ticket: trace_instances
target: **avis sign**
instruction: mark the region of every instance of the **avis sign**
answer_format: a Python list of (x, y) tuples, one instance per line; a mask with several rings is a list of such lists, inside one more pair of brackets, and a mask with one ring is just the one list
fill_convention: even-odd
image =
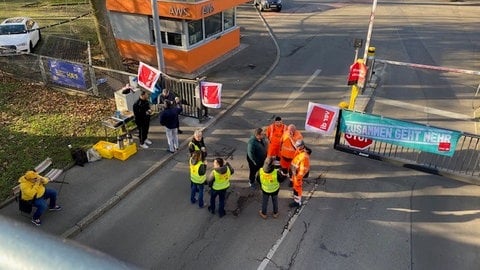
[(362, 137), (356, 135), (346, 134), (345, 132), (344, 136), (345, 140), (350, 147), (358, 149), (363, 150), (369, 147), (370, 147), (373, 142), (374, 141), (368, 138)]

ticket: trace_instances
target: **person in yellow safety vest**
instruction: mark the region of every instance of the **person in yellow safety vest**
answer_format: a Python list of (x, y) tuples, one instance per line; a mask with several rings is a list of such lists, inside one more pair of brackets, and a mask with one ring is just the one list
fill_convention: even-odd
[(267, 214), (268, 202), (270, 196), (272, 198), (273, 210), (273, 217), (276, 218), (278, 217), (278, 194), (280, 186), (279, 180), (281, 176), (279, 170), (274, 168), (274, 157), (267, 157), (262, 168), (257, 172), (256, 179), (260, 184), (263, 195), (262, 202), (262, 208), (259, 212), (259, 214), (263, 219), (267, 219)]
[(293, 202), (288, 206), (293, 207), (301, 207), (303, 177), (304, 179), (309, 172), (310, 168), (310, 163), (309, 152), (306, 148), (303, 140), (298, 140), (295, 142), (295, 146), (297, 149), (296, 155), (292, 161), (291, 166), (293, 185)]
[(221, 158), (215, 158), (213, 164), (214, 168), (206, 180), (211, 188), (210, 193), (210, 205), (208, 209), (210, 213), (215, 214), (215, 205), (216, 197), (219, 196), (219, 206), (218, 210), (219, 214), (219, 217), (223, 217), (226, 213), (224, 208), (225, 204), (226, 191), (230, 185), (230, 177), (234, 174), (234, 170), (228, 162), (226, 162)]
[(202, 152), (199, 150), (193, 152), (192, 156), (189, 161), (190, 165), (191, 192), (190, 200), (192, 204), (195, 204), (197, 200), (196, 197), (196, 193), (198, 193), (198, 204), (199, 208), (204, 208), (203, 192), (204, 194), (204, 187), (206, 180), (206, 162), (202, 161)]
[(196, 129), (194, 132), (193, 137), (188, 146), (188, 149), (191, 156), (194, 152), (195, 151), (201, 151), (202, 155), (202, 161), (205, 161), (206, 155), (207, 157), (207, 152), (203, 137), (203, 133), (201, 129)]

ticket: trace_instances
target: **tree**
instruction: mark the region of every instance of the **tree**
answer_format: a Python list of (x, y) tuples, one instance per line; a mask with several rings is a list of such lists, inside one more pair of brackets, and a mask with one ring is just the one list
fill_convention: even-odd
[(105, 0), (89, 0), (94, 14), (94, 21), (95, 21), (98, 40), (105, 58), (106, 66), (109, 68), (119, 70), (124, 70), (125, 68), (122, 62), (122, 58), (117, 47), (110, 22), (107, 16), (106, 4)]

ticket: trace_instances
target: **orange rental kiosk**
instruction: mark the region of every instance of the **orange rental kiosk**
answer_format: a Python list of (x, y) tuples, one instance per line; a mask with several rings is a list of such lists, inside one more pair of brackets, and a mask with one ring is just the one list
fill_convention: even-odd
[[(191, 74), (238, 47), (240, 43), (240, 29), (236, 23), (236, 7), (249, 1), (247, 0), (185, 0), (183, 1), (158, 1), (157, 3), (160, 25), (165, 71)], [(157, 62), (154, 25), (152, 14), (152, 5), (151, 0), (106, 0), (108, 15), (120, 54), (126, 58), (141, 61), (156, 66)]]

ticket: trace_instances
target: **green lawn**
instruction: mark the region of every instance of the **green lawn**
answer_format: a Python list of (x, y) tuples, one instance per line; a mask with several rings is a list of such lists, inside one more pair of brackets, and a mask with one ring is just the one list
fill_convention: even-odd
[[(100, 121), (115, 112), (115, 103), (113, 98), (102, 98), (78, 95), (73, 95), (26, 82), (17, 81), (0, 72), (0, 202), (11, 195), (11, 188), (16, 185), (19, 177), (27, 170), (31, 169), (47, 157), (52, 157), (55, 167), (62, 168), (72, 164), (72, 160), (67, 145), (71, 144), (75, 147), (89, 147), (105, 137)], [(28, 16), (38, 21), (41, 26), (50, 25), (76, 17), (89, 11), (89, 2), (84, 0), (63, 0), (41, 1), (7, 0), (0, 0), (0, 19), (17, 16)], [(98, 43), (91, 14), (73, 22), (61, 24), (42, 30), (42, 33), (89, 41), (93, 46)]]

